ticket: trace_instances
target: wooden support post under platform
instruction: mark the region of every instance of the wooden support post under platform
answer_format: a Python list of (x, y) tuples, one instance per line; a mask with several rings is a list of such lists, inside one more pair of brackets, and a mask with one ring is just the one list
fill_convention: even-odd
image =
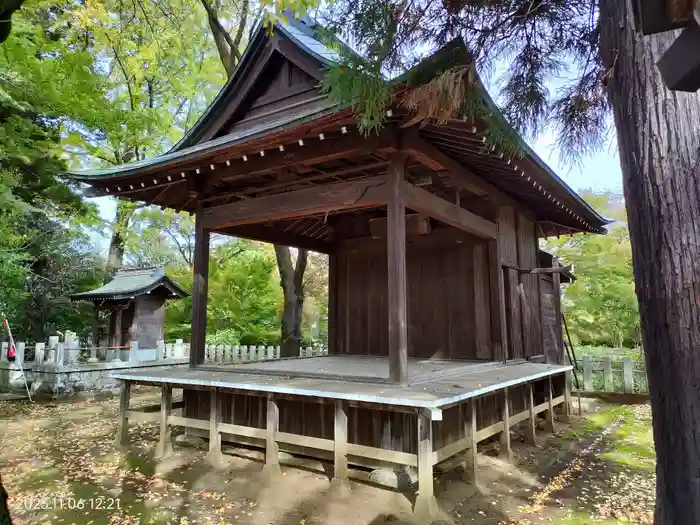
[(159, 443), (157, 448), (156, 455), (159, 458), (164, 458), (168, 456), (172, 453), (171, 431), (171, 427), (168, 421), (172, 411), (172, 387), (168, 384), (164, 384), (161, 388), (160, 424), (160, 432)]
[(221, 466), (223, 463), (223, 456), (221, 450), (221, 435), (218, 428), (219, 418), (219, 412), (218, 393), (217, 388), (212, 388), (210, 391), (210, 407), (209, 430), (209, 450), (207, 454), (207, 458), (212, 465), (217, 466)]
[(525, 443), (531, 446), (536, 446), (536, 418), (534, 398), (533, 387), (533, 383), (527, 383), (527, 396), (528, 418), (525, 436)]
[(570, 422), (571, 408), (571, 371), (565, 373), (565, 386), (564, 395), (565, 399), (562, 412), (562, 417), (565, 422)]
[(549, 431), (553, 433), (556, 431), (554, 409), (554, 402), (552, 382), (552, 376), (548, 376), (547, 380), (547, 384), (548, 388), (547, 395), (548, 409), (546, 414), (547, 420), (547, 424)]
[(388, 272), (388, 307), (389, 365), (390, 379), (392, 383), (403, 384), (407, 383), (407, 310), (406, 297), (407, 293), (406, 274), (405, 196), (404, 191), (404, 183), (406, 167), (406, 155), (402, 152), (397, 152), (391, 158), (388, 171), (389, 195), (387, 206), (387, 250)]
[(200, 204), (197, 209), (195, 220), (195, 240), (193, 272), (194, 272), (192, 292), (192, 321), (190, 359), (190, 366), (196, 366), (204, 363), (205, 353), (206, 318), (207, 308), (209, 251), (210, 232), (204, 229), (202, 222), (203, 218), (203, 212)]
[(469, 403), (469, 417), (464, 419), (465, 426), (464, 433), (470, 440), (470, 446), (467, 450), (466, 460), (466, 471), (467, 477), (472, 483), (476, 484), (477, 480), (476, 474), (478, 463), (477, 419), (477, 399), (473, 398)]
[(431, 523), (438, 511), (437, 502), (434, 496), (433, 469), (433, 443), (431, 414), (429, 410), (420, 410), (417, 417), (417, 442), (418, 484), (418, 494), (415, 503), (414, 510), (414, 514), (419, 518), (421, 523)]
[(128, 421), (127, 414), (129, 408), (131, 385), (130, 381), (122, 381), (120, 387), (120, 398), (117, 429), (115, 440), (115, 446), (118, 450), (124, 448), (128, 443)]
[(348, 420), (346, 408), (342, 400), (335, 400), (334, 423), (334, 473), (331, 482), (331, 491), (337, 496), (344, 497), (350, 495), (349, 473), (347, 451), (348, 453)]
[(281, 469), (279, 463), (279, 449), (277, 441), (277, 435), (279, 428), (279, 408), (273, 393), (268, 393), (266, 403), (266, 417), (265, 440), (265, 464), (262, 471), (265, 476), (271, 477), (281, 474)]
[(500, 456), (510, 461), (512, 458), (512, 454), (510, 434), (510, 408), (509, 391), (507, 387), (503, 391), (503, 399), (502, 416), (504, 428), (500, 438)]

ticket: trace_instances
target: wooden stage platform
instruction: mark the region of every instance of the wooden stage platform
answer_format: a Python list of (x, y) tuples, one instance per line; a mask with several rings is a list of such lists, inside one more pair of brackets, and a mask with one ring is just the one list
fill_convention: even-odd
[[(418, 493), (414, 511), (427, 517), (435, 516), (436, 504), (433, 494), (433, 467), (458, 455), (465, 464), (467, 475), (474, 476), (478, 443), (499, 434), (501, 455), (511, 457), (511, 427), (522, 423), (526, 443), (535, 444), (536, 417), (543, 412), (549, 429), (555, 427), (555, 407), (563, 405), (562, 416), (569, 415), (570, 394), (566, 376), (572, 367), (528, 362), (505, 364), (489, 362), (409, 360), (407, 385), (392, 384), (379, 375), (388, 371), (387, 358), (358, 356), (325, 356), (191, 369), (175, 368), (155, 371), (116, 374), (122, 385), (116, 445), (122, 447), (128, 443), (128, 422), (143, 420), (160, 423), (160, 437), (157, 453), (162, 458), (172, 451), (171, 434), (173, 426), (185, 427), (188, 433), (209, 438), (209, 459), (215, 463), (221, 462), (221, 441), (263, 448), (265, 452), (265, 475), (280, 473), (279, 452), (283, 451), (333, 462), (334, 472), (330, 487), (343, 493), (348, 491), (349, 464), (367, 468), (417, 467), (418, 472)], [(161, 405), (138, 410), (129, 409), (131, 384), (160, 386), (162, 390)], [(172, 404), (172, 388), (183, 388), (183, 402)], [(183, 408), (182, 414), (172, 414), (177, 408)]]
[(368, 356), (321, 356), (317, 357), (265, 361), (233, 365), (210, 366), (197, 369), (167, 369), (150, 372), (116, 374), (114, 378), (135, 383), (156, 385), (169, 384), (175, 387), (215, 388), (323, 398), (419, 408), (438, 409), (501, 390), (567, 372), (572, 367), (568, 366), (523, 362), (505, 365), (493, 362), (447, 361), (408, 359), (408, 384), (404, 386), (391, 384), (388, 378), (388, 358)]

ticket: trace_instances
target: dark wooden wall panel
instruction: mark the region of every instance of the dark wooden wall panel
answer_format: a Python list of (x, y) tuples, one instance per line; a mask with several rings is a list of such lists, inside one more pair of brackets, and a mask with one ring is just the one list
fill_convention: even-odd
[(561, 319), (557, 318), (556, 302), (561, 300), (559, 294), (555, 294), (551, 276), (540, 275), (542, 323), (544, 352), (549, 363), (563, 363), (564, 355), (563, 347), (560, 343), (560, 332), (562, 329)]
[(141, 348), (156, 348), (158, 341), (163, 339), (164, 335), (165, 308), (164, 299), (160, 297), (142, 295), (135, 299), (136, 305), (134, 320), (134, 332)]
[[(390, 411), (388, 407), (348, 406), (348, 439), (350, 443), (416, 454), (416, 441), (417, 433), (415, 413)], [(283, 432), (332, 440), (334, 431), (334, 404), (321, 399), (298, 397), (294, 398), (278, 398), (279, 414), (279, 430)], [(263, 429), (266, 424), (266, 400), (264, 396), (236, 391), (220, 391), (218, 397), (221, 422)], [(442, 421), (433, 421), (434, 451), (465, 437), (466, 424), (469, 420), (471, 400), (444, 410)], [(477, 398), (477, 429), (485, 428), (501, 420), (504, 396), (502, 391)], [(191, 419), (209, 420), (210, 391), (184, 389), (183, 396), (185, 403), (184, 416)], [(525, 384), (509, 388), (509, 399), (510, 413), (515, 414), (527, 409), (528, 391)], [(533, 389), (536, 404), (544, 402), (547, 389), (547, 379), (534, 382)], [(555, 395), (561, 395), (564, 389), (563, 376), (554, 378), (553, 388)]]
[[(544, 354), (542, 346), (542, 332), (540, 302), (540, 294), (538, 286), (538, 276), (530, 274), (520, 274), (521, 289), (519, 293), (521, 301), (523, 335), (523, 345), (524, 357), (531, 357)], [(538, 267), (536, 226), (535, 222), (522, 214), (518, 214), (517, 221), (518, 255), (518, 263), (521, 269), (529, 270)]]
[[(445, 241), (437, 244), (421, 238), (407, 244), (408, 305), (408, 349), (410, 357), (462, 359), (490, 359), (490, 305), (488, 261), (486, 244), (477, 238), (461, 234), (453, 239), (446, 235)], [(362, 355), (388, 355), (387, 304), (387, 268), (385, 242), (368, 240), (366, 244), (356, 244), (341, 249), (336, 253), (337, 261), (332, 270), (338, 274), (331, 278), (337, 297), (329, 299), (337, 310), (336, 316), (339, 322), (332, 330), (338, 353)]]

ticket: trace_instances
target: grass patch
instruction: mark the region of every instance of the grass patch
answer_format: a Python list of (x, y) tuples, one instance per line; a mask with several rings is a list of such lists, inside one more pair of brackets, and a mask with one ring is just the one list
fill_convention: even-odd
[(608, 460), (631, 469), (653, 472), (655, 468), (656, 458), (654, 448), (650, 409), (647, 405), (631, 408), (624, 413), (619, 427), (615, 432), (608, 451), (601, 455), (601, 459)]

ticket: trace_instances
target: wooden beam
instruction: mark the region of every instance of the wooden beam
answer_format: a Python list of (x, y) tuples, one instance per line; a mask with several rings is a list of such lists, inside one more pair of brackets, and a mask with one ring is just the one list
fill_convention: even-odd
[(547, 424), (550, 430), (553, 434), (556, 430), (555, 421), (554, 406), (555, 406), (553, 393), (552, 376), (548, 376), (547, 381), (547, 402), (548, 406), (547, 413)]
[(474, 173), (459, 162), (446, 154), (420, 136), (417, 129), (413, 128), (402, 134), (402, 147), (417, 160), (433, 170), (442, 168), (448, 172), (455, 183), (460, 187), (479, 196), (487, 195), (501, 204), (521, 207), (516, 201)]
[(209, 430), (209, 450), (207, 454), (207, 458), (212, 465), (219, 466), (223, 463), (223, 456), (221, 450), (221, 435), (218, 427), (219, 423), (219, 413), (218, 390), (216, 387), (210, 389), (210, 407)]
[[(311, 166), (339, 159), (345, 159), (358, 155), (366, 155), (380, 150), (393, 140), (393, 136), (389, 132), (367, 136), (348, 134), (335, 137), (328, 136), (322, 141), (314, 139), (313, 145), (306, 142), (303, 146), (296, 142), (292, 144), (286, 144), (284, 151), (274, 150), (266, 150), (263, 157), (257, 152), (246, 156), (246, 160), (238, 159), (231, 161), (232, 165), (207, 174), (207, 187), (224, 182), (231, 182), (265, 174), (277, 172), (281, 169), (299, 165)], [(214, 190), (211, 186), (207, 193), (211, 195)]]
[(694, 92), (700, 89), (700, 37), (700, 26), (694, 23), (686, 27), (680, 35), (670, 46), (658, 62), (658, 68), (667, 87), (672, 90), (688, 92)]
[(122, 380), (120, 386), (120, 396), (117, 431), (115, 438), (115, 447), (118, 449), (124, 449), (128, 443), (128, 417), (131, 386), (131, 382)]
[(266, 419), (265, 438), (265, 464), (263, 468), (263, 474), (267, 476), (275, 476), (281, 474), (279, 462), (279, 450), (277, 442), (277, 434), (279, 430), (279, 408), (273, 393), (267, 393), (266, 409), (267, 415)]
[(429, 192), (404, 181), (404, 189), (406, 206), (416, 211), (430, 216), (444, 223), (477, 236), (494, 240), (497, 236), (497, 225), (447, 201)]
[(210, 232), (203, 225), (204, 220), (202, 208), (198, 207), (195, 217), (195, 245), (193, 270), (192, 305), (192, 320), (190, 362), (191, 368), (204, 363), (205, 353), (206, 320), (208, 285), (209, 251)]
[(405, 384), (407, 380), (407, 312), (406, 251), (405, 208), (404, 193), (406, 186), (405, 182), (406, 156), (401, 152), (397, 152), (391, 157), (388, 173), (387, 234), (388, 288), (388, 313), (389, 359), (390, 381), (397, 384)]
[(349, 495), (350, 491), (350, 487), (348, 479), (349, 474), (348, 463), (348, 418), (345, 406), (343, 400), (335, 400), (334, 427), (334, 473), (331, 482), (331, 489), (335, 495), (345, 497)]
[(252, 224), (248, 225), (236, 226), (213, 231), (227, 235), (242, 238), (288, 246), (298, 248), (302, 248), (321, 253), (329, 253), (334, 249), (331, 243), (289, 232), (284, 232), (272, 225), (260, 224)]
[(171, 432), (171, 427), (168, 421), (172, 410), (172, 387), (165, 383), (161, 388), (160, 421), (160, 430), (159, 443), (157, 448), (156, 455), (159, 458), (163, 458), (167, 457), (172, 453)]
[(503, 392), (503, 397), (502, 416), (504, 427), (502, 434), (501, 432), (500, 447), (500, 456), (509, 461), (512, 459), (512, 454), (510, 434), (511, 419), (510, 418), (510, 410), (509, 389), (504, 387)]
[(342, 210), (379, 206), (385, 204), (387, 200), (386, 178), (382, 177), (373, 177), (358, 180), (329, 184), (283, 193), (207, 208), (203, 212), (203, 227), (209, 230), (242, 225), (275, 221)]
[(500, 250), (498, 240), (489, 241), (489, 278), (490, 294), (491, 326), (492, 354), (492, 359), (507, 362), (508, 346), (506, 314), (505, 287), (503, 272), (501, 265)]
[(465, 436), (468, 436), (470, 440), (470, 447), (467, 455), (466, 468), (467, 475), (474, 484), (476, 484), (478, 461), (477, 420), (477, 398), (472, 398), (469, 404), (469, 417), (467, 421), (465, 418)]
[(432, 519), (436, 516), (438, 509), (436, 500), (434, 496), (433, 469), (433, 446), (432, 423), (429, 410), (420, 410), (417, 417), (417, 448), (418, 470), (418, 492), (414, 507), (414, 515), (418, 518), (421, 523), (432, 523)]
[(527, 384), (527, 392), (528, 422), (525, 434), (525, 443), (531, 446), (536, 446), (536, 418), (533, 388), (533, 383), (531, 382)]
[(519, 270), (520, 273), (539, 274), (562, 274), (572, 271), (571, 265), (563, 267), (540, 268), (536, 268), (529, 270), (523, 269)]

